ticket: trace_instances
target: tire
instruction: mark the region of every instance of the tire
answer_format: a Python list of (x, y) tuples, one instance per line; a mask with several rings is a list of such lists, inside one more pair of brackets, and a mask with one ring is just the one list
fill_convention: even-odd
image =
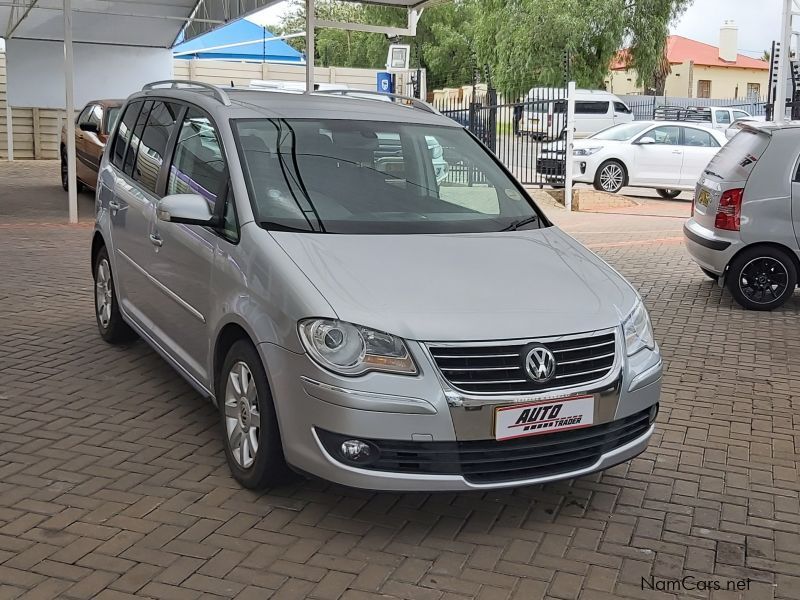
[(136, 338), (136, 334), (123, 319), (120, 312), (109, 258), (107, 250), (104, 245), (97, 254), (93, 268), (93, 273), (95, 285), (95, 315), (98, 329), (101, 336), (107, 343), (116, 344), (127, 342)]
[(766, 246), (757, 246), (743, 251), (731, 262), (726, 280), (727, 286), (737, 303), (746, 309), (765, 311), (772, 310), (781, 306), (792, 296), (797, 284), (797, 270), (792, 258), (784, 251), (778, 248)]
[(710, 279), (714, 281), (718, 281), (719, 280), (719, 276), (711, 271), (701, 267), (701, 271)]
[[(60, 169), (61, 179), (62, 188), (67, 192), (69, 188), (68, 183), (68, 172), (67, 159), (64, 151), (62, 149), (61, 156), (61, 165)], [(76, 188), (78, 193), (84, 190), (84, 184), (77, 179), (77, 184)]]
[[(288, 479), (290, 473), (285, 461), (275, 409), (263, 364), (256, 350), (249, 341), (239, 340), (233, 344), (227, 354), (217, 381), (217, 397), (220, 413), (220, 420), (227, 462), (234, 478), (244, 487), (257, 490), (282, 483)], [(241, 381), (247, 382), (242, 390)], [(241, 435), (245, 428), (248, 434)]]
[(681, 190), (669, 189), (657, 189), (656, 191), (661, 198), (668, 199), (673, 199), (680, 195)]
[(627, 172), (623, 164), (619, 160), (611, 159), (601, 164), (596, 173), (594, 181), (594, 186), (597, 190), (609, 193), (616, 193), (627, 184), (628, 177)]

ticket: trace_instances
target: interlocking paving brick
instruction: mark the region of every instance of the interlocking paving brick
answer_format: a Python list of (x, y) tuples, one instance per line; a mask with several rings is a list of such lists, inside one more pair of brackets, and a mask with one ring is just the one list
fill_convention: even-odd
[(96, 335), (88, 259), (92, 197), (80, 194), (81, 226), (64, 225), (66, 197), (58, 187), (58, 165), (50, 162), (0, 163), (0, 597), (130, 600), (134, 598), (260, 598), (487, 600), (679, 598), (680, 594), (642, 589), (642, 578), (753, 579), (746, 595), (692, 592), (688, 598), (800, 598), (800, 435), (800, 337), (800, 292), (782, 309), (769, 313), (745, 313), (691, 262), (682, 246), (681, 229), (688, 203), (652, 201), (638, 214), (567, 214), (548, 208), (556, 221), (633, 281), (649, 309), (666, 364), (658, 428), (648, 450), (631, 462), (573, 481), (522, 489), (458, 494), (375, 494), (304, 479), (258, 495), (241, 489), (227, 473), (214, 410), (141, 341), (110, 348)]

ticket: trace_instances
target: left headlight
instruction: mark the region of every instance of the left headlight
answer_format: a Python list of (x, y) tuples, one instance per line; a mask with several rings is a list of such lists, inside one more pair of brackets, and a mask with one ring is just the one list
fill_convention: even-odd
[(330, 319), (307, 319), (299, 322), (298, 326), (300, 338), (304, 346), (314, 360), (327, 369), (341, 375), (352, 376), (360, 375), (370, 371), (379, 371), (391, 373), (417, 375), (417, 368), (404, 341), (396, 336), (351, 323)]
[(582, 148), (574, 149), (573, 154), (575, 156), (589, 156), (597, 152), (603, 148), (599, 147), (592, 147), (590, 148)]
[(638, 300), (634, 308), (628, 316), (623, 322), (623, 327), (626, 345), (627, 355), (631, 356), (646, 348), (653, 350), (655, 347), (655, 343), (652, 326), (647, 311), (642, 302)]

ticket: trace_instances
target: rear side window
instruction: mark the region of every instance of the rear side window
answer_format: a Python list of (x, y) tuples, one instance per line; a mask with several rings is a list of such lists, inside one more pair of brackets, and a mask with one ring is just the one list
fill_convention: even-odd
[(597, 115), (608, 114), (610, 103), (606, 101), (576, 101), (575, 112), (577, 114), (588, 114)]
[(158, 177), (163, 161), (169, 139), (175, 129), (179, 107), (170, 103), (156, 101), (150, 111), (141, 138), (136, 159), (136, 167), (133, 172), (133, 178), (138, 181), (152, 193), (156, 195), (156, 188)]
[(190, 193), (199, 194), (207, 200), (212, 211), (220, 194), (224, 192), (227, 182), (227, 173), (218, 134), (213, 124), (207, 116), (196, 108), (190, 108), (187, 112), (181, 127), (169, 176), (167, 190), (167, 194)]
[(684, 141), (682, 145), (694, 147), (719, 147), (719, 144), (709, 132), (703, 130), (687, 127), (684, 128)]
[(756, 132), (746, 129), (742, 129), (712, 158), (706, 170), (707, 173), (730, 182), (746, 181), (756, 163), (764, 153), (770, 142), (770, 136), (761, 132)]
[(122, 120), (117, 131), (114, 141), (112, 149), (111, 161), (117, 168), (122, 169), (123, 162), (132, 132), (142, 106), (142, 101), (134, 101), (127, 106)]

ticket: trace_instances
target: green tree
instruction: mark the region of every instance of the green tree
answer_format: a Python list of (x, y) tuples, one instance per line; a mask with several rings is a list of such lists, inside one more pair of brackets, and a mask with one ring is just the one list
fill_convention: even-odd
[[(427, 68), (429, 88), (458, 85), (471, 82), (477, 67), (488, 64), (494, 85), (508, 97), (519, 95), (536, 85), (561, 85), (564, 81), (564, 56), (570, 55), (570, 75), (581, 87), (602, 88), (611, 61), (621, 47), (629, 46), (628, 64), (639, 73), (640, 84), (662, 90), (670, 65), (665, 59), (665, 45), (669, 26), (693, 0), (454, 0), (424, 10), (415, 37), (402, 40), (416, 49), (412, 63)], [(315, 62), (321, 66), (384, 68), (389, 42), (385, 35), (320, 28), (315, 37)], [(405, 26), (406, 15), (404, 10), (332, 0), (323, 0), (317, 5), (318, 17), (322, 19), (400, 26)], [(305, 28), (304, 2), (296, 0), (280, 27), (281, 33), (301, 31)], [(299, 38), (290, 41), (297, 48), (304, 51), (305, 39)]]

